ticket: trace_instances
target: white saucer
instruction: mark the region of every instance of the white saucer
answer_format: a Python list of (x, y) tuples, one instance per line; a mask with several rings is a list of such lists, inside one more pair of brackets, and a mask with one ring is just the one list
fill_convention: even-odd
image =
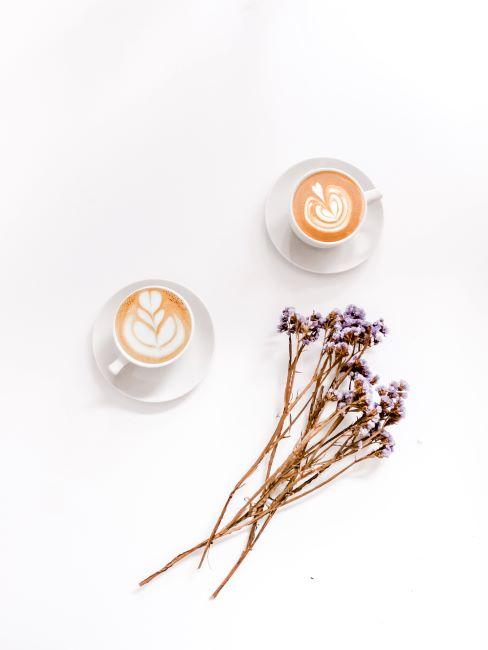
[(336, 247), (328, 249), (320, 249), (310, 246), (298, 239), (291, 229), (289, 209), (292, 191), (300, 178), (315, 168), (332, 167), (343, 171), (353, 176), (365, 191), (376, 186), (360, 169), (339, 159), (320, 157), (303, 161), (291, 167), (278, 178), (269, 195), (265, 207), (265, 222), (270, 239), (280, 253), (290, 262), (300, 268), (314, 273), (337, 273), (352, 269), (366, 260), (371, 254), (380, 238), (384, 222), (382, 200), (369, 204), (366, 217), (359, 230), (353, 238)]
[[(123, 288), (110, 298), (97, 317), (92, 332), (92, 348), (96, 363), (103, 377), (116, 389), (128, 397), (145, 403), (162, 403), (179, 398), (191, 391), (207, 374), (214, 348), (214, 331), (210, 314), (201, 299), (186, 287), (172, 281), (157, 279), (149, 279), (134, 283)], [(195, 322), (195, 328), (192, 340), (184, 354), (171, 365), (160, 368), (144, 368), (129, 364), (115, 377), (109, 372), (108, 365), (117, 357), (117, 351), (113, 340), (112, 329), (115, 311), (123, 298), (139, 288), (148, 285), (162, 285), (175, 290), (185, 298), (193, 311)]]

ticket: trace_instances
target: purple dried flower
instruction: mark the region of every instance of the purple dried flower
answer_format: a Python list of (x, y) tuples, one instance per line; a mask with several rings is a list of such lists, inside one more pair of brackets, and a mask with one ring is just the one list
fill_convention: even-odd
[(314, 310), (311, 315), (310, 319), (314, 321), (318, 321), (320, 322), (324, 320), (324, 319), (321, 313)]
[(355, 355), (347, 364), (347, 368), (349, 373), (354, 379), (359, 377), (363, 377), (370, 380), (370, 383), (374, 383), (371, 380), (372, 374), (366, 361), (357, 355)]
[(339, 310), (333, 310), (323, 319), (324, 329), (328, 330), (327, 340), (335, 341), (336, 343), (345, 342), (352, 346), (356, 345), (359, 347), (368, 347), (378, 344), (387, 332), (386, 326), (381, 318), (374, 323), (368, 322), (365, 318), (365, 314), (364, 310), (354, 305), (349, 305), (342, 314)]
[(340, 391), (333, 389), (329, 389), (326, 395), (326, 399), (330, 401), (338, 401), (341, 399), (342, 395)]
[(405, 389), (406, 383), (402, 381), (400, 382), (392, 381), (388, 387), (382, 386), (378, 387), (378, 393), (380, 397), (380, 403), (382, 411), (382, 417), (385, 421), (386, 424), (395, 424), (405, 415), (404, 400), (407, 396), (406, 390)]
[(346, 307), (344, 314), (345, 316), (349, 316), (353, 318), (357, 318), (362, 319), (365, 317), (365, 310), (352, 304), (351, 304)]
[(337, 406), (338, 406), (338, 409), (343, 409), (345, 408), (352, 403), (354, 396), (354, 395), (353, 391), (347, 390), (339, 394), (339, 398)]
[(295, 313), (295, 309), (292, 307), (286, 307), (282, 312), (278, 326), (278, 332), (290, 332), (290, 328), (292, 319), (294, 319)]
[(407, 382), (401, 379), (398, 385), (398, 389), (401, 394), (405, 394), (408, 393), (409, 389), (409, 386)]
[(332, 309), (325, 318), (324, 320), (324, 324), (325, 328), (330, 329), (334, 327), (336, 323), (340, 322), (339, 321), (342, 317), (342, 313), (337, 309)]
[(388, 328), (386, 327), (382, 318), (379, 319), (372, 324), (371, 334), (372, 338), (372, 344), (375, 345), (381, 342), (388, 333)]
[(312, 312), (311, 316), (305, 316), (299, 313), (292, 307), (287, 307), (282, 312), (278, 328), (278, 332), (285, 332), (289, 334), (297, 334), (304, 345), (308, 345), (314, 342), (319, 338), (320, 332), (325, 326), (325, 320), (319, 312)]
[(373, 375), (367, 363), (362, 357), (365, 349), (377, 345), (389, 331), (381, 318), (373, 322), (366, 321), (365, 310), (355, 305), (348, 305), (344, 311), (332, 310), (325, 317), (319, 312), (313, 311), (310, 316), (302, 316), (292, 307), (288, 307), (283, 310), (278, 328), (280, 332), (295, 334), (302, 345), (308, 346), (319, 338), (320, 332), (324, 330), (323, 354), (334, 355), (337, 360), (353, 356), (342, 369), (346, 371), (346, 378), (352, 381), (349, 390), (328, 389), (324, 398), (330, 402), (337, 402), (337, 408), (352, 413), (361, 413), (360, 435), (367, 437), (379, 437), (380, 448), (377, 454), (386, 456), (392, 452), (394, 444), (384, 428), (399, 421), (405, 414), (404, 402), (408, 392), (408, 384), (403, 381), (393, 381), (387, 386), (377, 386), (379, 379), (378, 375)]
[(337, 343), (335, 346), (335, 351), (336, 355), (341, 356), (348, 356), (350, 353), (350, 348), (348, 344), (344, 342), (340, 342), (342, 343)]

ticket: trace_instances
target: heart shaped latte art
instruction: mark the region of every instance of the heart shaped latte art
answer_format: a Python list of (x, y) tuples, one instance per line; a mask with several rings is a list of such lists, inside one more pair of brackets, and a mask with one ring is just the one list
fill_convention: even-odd
[(304, 217), (311, 227), (324, 232), (333, 232), (342, 229), (346, 227), (351, 217), (351, 201), (347, 192), (341, 187), (330, 185), (324, 188), (321, 183), (317, 182), (311, 187), (313, 194), (307, 197), (304, 206)]

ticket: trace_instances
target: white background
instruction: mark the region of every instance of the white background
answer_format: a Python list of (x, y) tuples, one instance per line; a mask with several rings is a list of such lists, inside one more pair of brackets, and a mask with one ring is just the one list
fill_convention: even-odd
[[(488, 99), (485, 62), (488, 52), (482, 3), (276, 1), (20, 1), (2, 4), (0, 35), (0, 182), (1, 256), (0, 647), (4, 650), (114, 650), (170, 648), (397, 648), (483, 648), (480, 612), (485, 591), (486, 388)], [(278, 410), (286, 343), (273, 333), (280, 309), (290, 303), (303, 310), (343, 307), (351, 301), (364, 306), (372, 318), (384, 316), (392, 334), (369, 358), (384, 380), (404, 377), (412, 385), (407, 417), (396, 429), (397, 449), (391, 459), (350, 476), (277, 517), (217, 601), (207, 600), (241, 548), (242, 537), (216, 545), (199, 573), (195, 556), (141, 591), (137, 581), (208, 532), (227, 491), (264, 444)], [(173, 279), (191, 287), (206, 301), (215, 321), (217, 348), (210, 374), (197, 390), (172, 406), (149, 408), (123, 399), (101, 381), (90, 354), (90, 328), (100, 307), (120, 286), (152, 276)], [(295, 161), (321, 155), (343, 158), (361, 167), (384, 191), (385, 229), (380, 247), (366, 264), (339, 276), (315, 276), (292, 267), (277, 254), (264, 233), (263, 200), (276, 177)]]

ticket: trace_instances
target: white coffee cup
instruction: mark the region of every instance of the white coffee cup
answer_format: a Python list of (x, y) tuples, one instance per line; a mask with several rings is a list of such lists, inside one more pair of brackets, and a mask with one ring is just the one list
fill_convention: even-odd
[[(108, 367), (109, 371), (115, 376), (119, 374), (122, 369), (130, 363), (145, 368), (160, 368), (171, 364), (181, 357), (188, 348), (193, 336), (194, 330), (194, 315), (187, 301), (177, 292), (171, 288), (159, 285), (150, 285), (141, 287), (124, 297), (116, 308), (113, 321), (112, 332), (115, 345), (118, 351), (118, 355)], [(144, 291), (146, 289), (160, 289), (171, 293), (181, 300), (187, 310), (190, 317), (191, 325), (191, 329), (189, 337), (183, 349), (175, 356), (168, 360), (158, 363), (148, 363), (135, 358), (126, 351), (119, 342), (116, 330), (116, 321), (119, 310), (125, 301), (134, 294)]]
[[(382, 192), (376, 188), (364, 192), (359, 183), (355, 178), (341, 170), (333, 168), (317, 168), (310, 171), (299, 179), (294, 188), (291, 194), (290, 207), (291, 228), (296, 236), (305, 243), (317, 248), (331, 248), (340, 245), (349, 240), (356, 235), (366, 218), (367, 208), (369, 204), (382, 198)], [(311, 237), (301, 230), (297, 223), (293, 213), (293, 200), (299, 186), (309, 177), (320, 172), (335, 172), (350, 179), (355, 184), (362, 194), (364, 209), (357, 227), (351, 234), (339, 240), (326, 242), (317, 240)]]

